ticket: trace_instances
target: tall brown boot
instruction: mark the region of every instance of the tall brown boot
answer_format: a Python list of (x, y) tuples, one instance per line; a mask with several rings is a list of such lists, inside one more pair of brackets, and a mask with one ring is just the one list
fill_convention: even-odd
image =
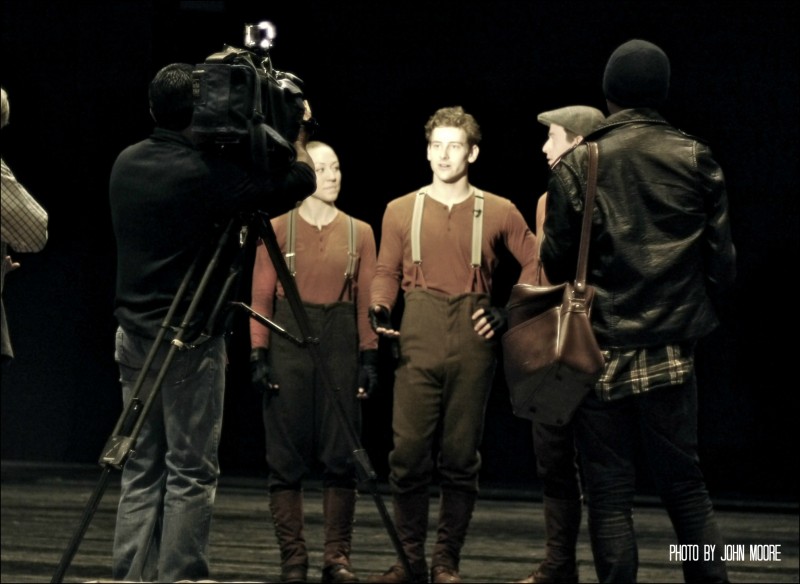
[(564, 500), (545, 497), (543, 499), (544, 508), (546, 543), (546, 557), (539, 567), (525, 579), (518, 581), (522, 583), (555, 583), (576, 584), (578, 580), (578, 572), (576, 560), (576, 546), (581, 523), (582, 509), (582, 499), (572, 500)]
[(350, 556), (356, 497), (356, 489), (328, 487), (323, 489), (324, 543), (322, 584), (359, 582), (359, 578), (351, 571)]
[(437, 540), (433, 550), (431, 576), (431, 581), (438, 583), (456, 583), (462, 581), (459, 574), (460, 555), (475, 506), (477, 494), (473, 492), (468, 492), (442, 488), (440, 500), (439, 519), (437, 534)]
[(282, 582), (307, 582), (308, 558), (304, 533), (303, 494), (301, 490), (278, 490), (270, 493), (270, 509), (280, 550), (281, 572), (280, 578)]
[(382, 584), (421, 583), (428, 583), (427, 563), (425, 557), (425, 546), (428, 524), (429, 503), (430, 499), (429, 493), (426, 491), (394, 495), (393, 502), (396, 531), (410, 566), (411, 574), (406, 573), (403, 563), (399, 561), (382, 574), (370, 576), (369, 582)]

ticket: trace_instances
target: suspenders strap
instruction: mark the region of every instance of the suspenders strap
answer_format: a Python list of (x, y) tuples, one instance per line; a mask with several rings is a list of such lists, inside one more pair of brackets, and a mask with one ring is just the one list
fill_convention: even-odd
[(352, 281), (356, 265), (357, 255), (355, 252), (356, 236), (355, 220), (350, 216), (348, 216), (349, 221), (348, 242), (348, 260), (346, 270), (344, 276), (345, 280), (341, 291), (339, 295), (339, 301), (343, 300), (345, 296), (345, 292), (349, 292), (349, 296), (352, 300)]
[(295, 258), (296, 236), (296, 217), (298, 210), (296, 206), (290, 212), (287, 236), (287, 251), (285, 255), (287, 266), (290, 273), (293, 278), (296, 274)]
[(482, 191), (476, 189), (474, 199), (472, 242), (471, 263), (473, 268), (480, 268), (481, 264), (481, 256), (483, 221), (484, 196)]
[[(345, 283), (339, 297), (340, 301), (343, 297), (344, 293), (353, 277), (357, 263), (356, 244), (356, 225), (353, 217), (348, 215), (349, 226), (348, 231), (348, 258), (346, 268), (344, 275)], [(295, 250), (296, 246), (296, 218), (298, 211), (297, 206), (289, 212), (289, 218), (287, 234), (287, 252), (284, 254), (289, 271), (293, 277), (296, 275), (296, 254)]]
[(415, 201), (413, 212), (411, 234), (412, 260), (414, 264), (421, 265), (421, 251), (420, 247), (422, 215), (425, 196), (424, 189), (423, 191), (418, 192)]
[(346, 280), (350, 280), (353, 277), (356, 265), (357, 255), (355, 252), (356, 238), (356, 231), (354, 217), (348, 216), (349, 223), (348, 240), (348, 260), (346, 270), (344, 275)]
[[(475, 189), (474, 196), (473, 222), (471, 256), (471, 267), (478, 268), (481, 266), (484, 196), (482, 191)], [(411, 235), (412, 261), (416, 264), (421, 264), (421, 228), (425, 194), (424, 190), (417, 193), (413, 209)]]

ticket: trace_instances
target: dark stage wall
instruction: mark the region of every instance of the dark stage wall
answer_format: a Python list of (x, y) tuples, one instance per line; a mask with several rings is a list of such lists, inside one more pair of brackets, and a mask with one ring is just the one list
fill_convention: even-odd
[[(279, 31), (272, 57), (276, 67), (300, 75), (321, 127), (317, 137), (336, 147), (344, 170), (340, 208), (372, 223), (378, 237), (385, 203), (430, 181), (422, 127), (438, 107), (460, 104), (477, 117), (484, 134), (480, 157), (470, 174), (473, 184), (513, 199), (533, 225), (535, 202), (546, 186), (548, 169), (541, 149), (547, 130), (534, 119), (538, 112), (580, 102), (605, 109), (600, 83), (606, 58), (618, 44), (637, 36), (662, 45), (672, 60), (671, 98), (662, 113), (678, 127), (707, 139), (726, 173), (740, 275), (722, 315), (724, 324), (698, 348), (701, 454), (713, 493), (796, 500), (797, 394), (789, 332), (796, 321), (789, 268), (797, 252), (798, 21), (788, 2), (463, 2), (459, 3), (152, 1), (97, 0), (82, 2), (2, 0), (2, 83), (12, 98), (11, 125), (3, 130), (3, 158), (50, 213), (50, 242), (40, 254), (15, 254), (23, 268), (8, 276), (5, 297), (17, 358), (2, 374), (2, 459), (95, 462), (122, 409), (113, 356), (115, 251), (107, 202), (107, 182), (111, 165), (121, 149), (150, 133), (146, 87), (153, 74), (168, 61), (199, 62), (226, 44), (241, 45), (243, 23), (269, 19)], [(259, 400), (248, 387), (246, 322), (239, 321), (231, 339), (231, 364), (221, 456), (224, 472), (264, 472)], [(487, 412), (483, 481), (528, 487), (536, 479), (528, 423), (512, 416), (501, 374)], [(390, 445), (391, 371), (383, 370), (383, 393), (364, 406), (364, 444), (379, 476), (384, 477)], [(495, 300), (503, 303), (517, 271), (509, 260), (499, 273)], [(289, 209), (293, 202), (275, 200), (272, 215)]]

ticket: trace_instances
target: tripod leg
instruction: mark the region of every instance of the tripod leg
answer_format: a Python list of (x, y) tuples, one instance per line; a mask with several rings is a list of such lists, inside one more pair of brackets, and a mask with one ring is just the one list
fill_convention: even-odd
[(332, 376), (317, 344), (295, 282), (289, 271), (282, 254), (273, 227), (263, 213), (256, 216), (256, 226), (260, 237), (264, 243), (274, 266), (303, 338), (307, 341), (307, 346), (314, 364), (320, 374), (321, 381), (325, 389), (333, 399), (330, 399), (342, 428), (346, 432), (362, 481), (368, 484), (370, 492), (396, 551), (407, 574), (412, 573), (410, 564), (389, 513), (378, 491), (376, 476), (366, 451), (362, 446), (358, 434), (348, 418), (336, 394), (339, 390), (332, 382)]
[[(213, 276), (219, 266), (223, 251), (231, 238), (239, 221), (234, 217), (221, 235), (217, 246), (172, 341), (169, 350), (145, 401), (141, 401), (140, 394), (146, 377), (172, 323), (176, 312), (186, 294), (202, 253), (198, 254), (185, 275), (164, 319), (160, 330), (145, 360), (131, 396), (103, 450), (99, 461), (103, 468), (100, 479), (88, 502), (80, 523), (50, 582), (61, 582), (80, 545), (106, 490), (111, 468), (121, 469), (134, 448), (137, 438), (177, 351), (184, 348), (183, 336), (203, 302)], [(226, 284), (223, 294), (228, 292), (230, 284)], [(219, 299), (215, 306), (221, 305)]]
[(61, 583), (65, 574), (75, 555), (104, 494), (106, 490), (110, 476), (110, 471), (111, 467), (106, 466), (101, 473), (101, 477), (87, 504), (81, 521), (68, 547), (65, 551), (55, 572), (51, 580), (52, 584)]

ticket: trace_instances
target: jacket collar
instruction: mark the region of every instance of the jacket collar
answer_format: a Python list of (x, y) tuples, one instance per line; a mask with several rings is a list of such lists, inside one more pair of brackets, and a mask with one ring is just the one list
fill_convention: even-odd
[(611, 130), (618, 127), (633, 123), (640, 124), (656, 124), (667, 125), (668, 123), (661, 115), (658, 111), (650, 108), (631, 108), (622, 110), (607, 117), (592, 133), (585, 137), (584, 141), (591, 141), (605, 134)]
[(183, 133), (156, 126), (151, 134), (151, 138), (157, 140), (168, 142), (180, 143), (194, 148), (194, 144), (192, 140), (187, 137)]

